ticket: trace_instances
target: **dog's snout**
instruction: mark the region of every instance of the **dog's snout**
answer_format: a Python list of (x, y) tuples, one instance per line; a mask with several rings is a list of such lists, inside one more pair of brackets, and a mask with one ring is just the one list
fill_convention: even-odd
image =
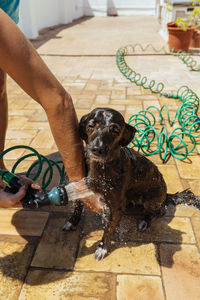
[(103, 155), (107, 154), (108, 150), (108, 146), (107, 145), (103, 145), (104, 144), (100, 145), (94, 145), (91, 150), (92, 150), (92, 152), (96, 155)]

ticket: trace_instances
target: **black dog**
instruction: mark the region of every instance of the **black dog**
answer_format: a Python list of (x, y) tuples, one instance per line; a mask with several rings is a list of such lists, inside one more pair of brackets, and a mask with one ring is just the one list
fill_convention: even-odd
[[(109, 108), (96, 108), (90, 113), (82, 117), (79, 125), (80, 135), (82, 139), (86, 142), (86, 165), (88, 172), (86, 180), (88, 186), (91, 190), (100, 195), (108, 208), (107, 219), (103, 237), (95, 253), (95, 258), (98, 260), (103, 259), (107, 253), (111, 242), (111, 239), (116, 227), (130, 202), (134, 205), (139, 205), (143, 207), (144, 216), (138, 226), (140, 231), (147, 231), (153, 218), (163, 215), (163, 211), (167, 197), (167, 190), (165, 182), (162, 175), (154, 164), (144, 156), (130, 148), (126, 147), (134, 137), (136, 129), (125, 122), (123, 116), (118, 112)], [(63, 230), (71, 230), (75, 229), (80, 219), (83, 205), (78, 201), (73, 215), (68, 222), (64, 225)]]

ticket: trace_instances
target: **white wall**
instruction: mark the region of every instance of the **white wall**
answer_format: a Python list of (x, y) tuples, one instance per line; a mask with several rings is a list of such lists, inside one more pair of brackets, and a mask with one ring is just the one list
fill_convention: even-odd
[(108, 0), (108, 15), (113, 15), (113, 13), (117, 13), (117, 15), (155, 15), (156, 9), (156, 0)]
[(103, 16), (112, 15), (115, 13), (119, 15), (156, 15), (156, 7), (159, 0), (20, 0), (20, 18), (19, 25), (20, 29), (24, 32), (27, 37), (33, 39), (38, 36), (38, 31), (43, 28), (60, 24), (67, 24), (71, 22), (75, 19), (79, 18), (83, 16)]
[(20, 28), (28, 38), (35, 39), (38, 35), (38, 31), (43, 28), (60, 24), (66, 24), (71, 22), (75, 19), (79, 18), (83, 16), (83, 0), (20, 0), (20, 20), (18, 24)]
[(84, 15), (87, 16), (107, 16), (107, 0), (85, 0), (83, 1), (84, 11)]

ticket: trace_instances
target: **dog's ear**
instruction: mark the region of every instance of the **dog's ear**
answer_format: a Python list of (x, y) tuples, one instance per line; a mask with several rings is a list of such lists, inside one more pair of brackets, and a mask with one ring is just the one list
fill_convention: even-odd
[(137, 130), (136, 131), (135, 127), (132, 126), (126, 123), (125, 122), (125, 126), (123, 134), (121, 139), (120, 140), (121, 147), (122, 145), (123, 147), (128, 145), (133, 139)]
[(81, 119), (79, 123), (79, 132), (81, 139), (83, 139), (87, 144), (87, 140), (88, 136), (87, 138), (86, 127), (87, 119), (89, 114), (85, 114), (87, 115), (84, 115)]

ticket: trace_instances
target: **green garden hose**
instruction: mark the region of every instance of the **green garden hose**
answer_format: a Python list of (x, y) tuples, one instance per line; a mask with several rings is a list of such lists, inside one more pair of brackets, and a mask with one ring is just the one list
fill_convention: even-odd
[[(164, 93), (164, 84), (161, 82), (157, 83), (153, 80), (148, 81), (147, 77), (137, 73), (129, 67), (125, 60), (125, 56), (133, 55), (138, 47), (142, 53), (150, 49), (157, 53), (170, 54), (176, 56), (180, 59), (193, 71), (200, 71), (200, 68), (197, 63), (189, 54), (182, 51), (174, 52), (175, 51), (167, 52), (163, 47), (157, 51), (150, 43), (145, 47), (139, 44), (135, 44), (119, 48), (116, 54), (116, 62), (118, 67), (121, 72), (130, 82), (149, 90), (153, 93), (167, 97), (181, 100), (182, 104), (177, 110), (173, 120), (171, 120), (168, 107), (164, 104), (160, 109), (155, 106), (149, 106), (146, 110), (142, 110), (138, 113), (131, 116), (128, 122), (137, 128), (137, 133), (134, 139), (129, 146), (134, 147), (139, 151), (141, 151), (146, 155), (153, 155), (158, 153), (162, 161), (165, 162), (172, 156), (180, 160), (184, 160), (194, 150), (196, 145), (200, 143), (200, 118), (198, 117), (199, 99), (197, 95), (190, 89), (186, 86), (181, 86), (175, 94)], [(67, 183), (67, 178), (62, 161), (55, 161), (48, 159), (44, 156), (39, 154), (36, 150), (28, 146), (20, 145), (9, 148), (0, 154), (0, 160), (9, 152), (18, 149), (25, 149), (30, 151), (31, 153), (24, 156), (17, 160), (10, 172), (15, 173), (18, 166), (26, 159), (30, 157), (35, 157), (36, 161), (30, 166), (25, 175), (32, 178), (35, 182), (42, 175), (42, 188), (45, 193), (52, 180), (54, 167), (57, 170), (60, 178), (58, 184)], [(164, 118), (164, 110), (167, 115), (168, 122), (171, 127), (175, 125), (177, 120), (178, 126), (168, 135), (167, 126), (163, 124)], [(154, 112), (158, 113), (158, 123), (162, 126), (160, 132), (156, 127), (156, 118)], [(34, 170), (34, 175), (30, 174)]]
[[(36, 182), (41, 175), (42, 173), (42, 181), (41, 186), (43, 190), (46, 194), (47, 190), (47, 187), (51, 184), (53, 177), (53, 172), (54, 168), (56, 168), (58, 172), (59, 176), (59, 182), (56, 184), (60, 185), (66, 183), (67, 183), (67, 177), (65, 173), (65, 169), (62, 161), (56, 161), (49, 159), (48, 159), (44, 156), (40, 154), (33, 148), (28, 146), (22, 145), (17, 145), (19, 146), (14, 146), (7, 149), (0, 154), (0, 160), (9, 152), (18, 149), (25, 149), (30, 151), (31, 153), (23, 156), (19, 159), (16, 162), (12, 168), (11, 173), (15, 173), (18, 166), (18, 165), (26, 159), (30, 157), (36, 157), (36, 161), (30, 166), (25, 174), (27, 177), (31, 177)], [(31, 173), (34, 168), (34, 174), (33, 177)]]
[[(150, 45), (145, 48), (138, 44), (133, 46), (129, 45), (118, 49), (116, 55), (116, 62), (120, 71), (130, 82), (149, 90), (153, 93), (167, 97), (182, 100), (182, 105), (177, 110), (173, 120), (170, 119), (168, 107), (164, 104), (160, 109), (155, 106), (150, 106), (146, 109), (139, 112), (131, 116), (128, 122), (129, 123), (137, 128), (137, 133), (128, 147), (135, 147), (138, 151), (142, 151), (146, 155), (153, 155), (158, 153), (162, 161), (165, 162), (172, 156), (180, 160), (184, 160), (194, 149), (197, 144), (200, 144), (199, 138), (200, 134), (200, 118), (198, 117), (199, 99), (197, 95), (190, 89), (186, 86), (181, 86), (175, 94), (164, 93), (164, 83), (161, 82), (157, 83), (153, 80), (148, 81), (148, 78), (136, 72), (130, 68), (125, 60), (125, 56), (128, 55), (134, 54), (136, 46), (140, 46), (140, 50), (145, 51)], [(200, 70), (197, 66), (197, 62), (188, 54), (182, 51), (175, 53), (173, 50), (170, 54), (177, 56), (191, 69), (196, 71)], [(171, 127), (176, 125), (175, 122), (177, 119), (178, 125), (169, 135), (167, 131), (167, 126), (162, 123), (164, 119), (163, 114), (164, 110), (166, 111), (169, 124)], [(163, 126), (159, 132), (156, 126), (156, 119), (152, 111), (158, 112), (158, 123)]]

